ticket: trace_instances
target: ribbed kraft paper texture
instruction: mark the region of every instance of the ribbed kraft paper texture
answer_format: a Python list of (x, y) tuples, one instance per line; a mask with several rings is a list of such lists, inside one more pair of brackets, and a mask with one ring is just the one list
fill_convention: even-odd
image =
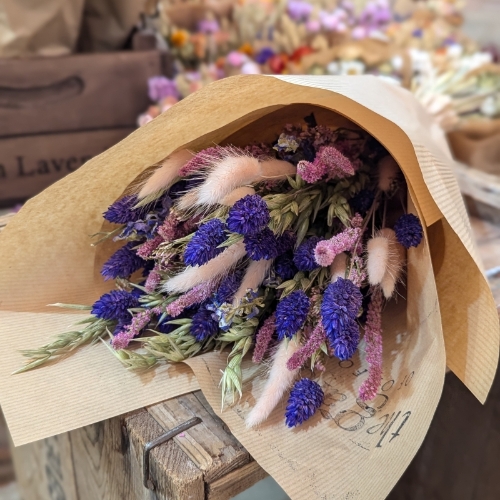
[[(281, 128), (284, 116), (298, 122), (313, 109), (320, 123), (329, 117), (340, 126), (345, 116), (377, 138), (391, 153), (404, 171), (415, 207), (428, 229), (428, 243), (409, 251), (408, 301), (398, 300), (398, 314), (389, 309), (384, 313), (385, 335), (384, 389), (371, 407), (362, 409), (354, 397), (365, 375), (357, 354), (352, 367), (341, 367), (333, 360), (325, 382), (330, 384), (326, 419), (316, 418), (301, 430), (286, 430), (282, 423), (283, 405), (274, 412), (271, 421), (258, 430), (244, 431), (242, 418), (260, 390), (262, 374), (247, 382), (245, 395), (240, 404), (222, 413), (222, 418), (260, 464), (275, 477), (293, 498), (384, 498), (418, 449), (427, 429), (441, 393), (446, 361), (481, 401), (485, 399), (494, 376), (498, 353), (498, 323), (493, 299), (477, 263), (462, 201), (453, 177), (450, 160), (442, 146), (432, 141), (433, 124), (410, 94), (372, 77), (329, 77), (286, 82), (268, 76), (238, 76), (216, 82), (184, 100), (141, 129), (28, 202), (0, 236), (0, 333), (4, 345), (0, 376), (0, 400), (16, 446), (111, 417), (195, 389), (198, 383), (216, 411), (220, 408), (219, 373), (227, 355), (210, 354), (189, 361), (198, 381), (183, 367), (160, 368), (151, 375), (128, 373), (103, 345), (89, 347), (63, 361), (29, 373), (9, 376), (23, 361), (16, 348), (36, 347), (74, 323), (75, 315), (47, 308), (47, 304), (58, 302), (90, 304), (112, 286), (101, 279), (98, 269), (113, 245), (95, 249), (89, 245), (89, 236), (102, 228), (102, 213), (146, 170), (183, 146), (196, 150), (213, 144), (258, 139)], [(364, 424), (350, 432), (341, 427), (353, 427), (361, 416)], [(444, 330), (447, 354), (442, 340)]]

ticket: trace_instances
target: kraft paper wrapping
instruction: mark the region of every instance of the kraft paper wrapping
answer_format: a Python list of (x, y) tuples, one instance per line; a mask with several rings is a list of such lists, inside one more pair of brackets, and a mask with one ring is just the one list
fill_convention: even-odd
[(41, 344), (76, 319), (75, 314), (48, 311), (46, 303), (91, 303), (111, 287), (99, 276), (99, 266), (113, 248), (91, 248), (88, 237), (102, 228), (102, 212), (149, 168), (183, 146), (197, 150), (215, 143), (242, 143), (274, 135), (285, 121), (297, 121), (313, 110), (319, 123), (345, 125), (347, 118), (376, 137), (397, 160), (407, 179), (411, 199), (410, 208), (418, 213), (426, 225), (425, 243), (408, 253), (407, 299), (392, 305), (384, 312), (384, 377), (380, 395), (368, 406), (355, 399), (366, 368), (357, 354), (351, 362), (339, 364), (333, 359), (324, 376), (327, 397), (320, 413), (299, 430), (286, 430), (282, 422), (284, 403), (274, 411), (269, 421), (257, 430), (246, 430), (242, 419), (261, 390), (263, 377), (257, 366), (245, 369), (245, 391), (241, 402), (219, 414), (260, 465), (276, 478), (292, 498), (384, 498), (421, 445), (442, 391), (446, 363), (482, 402), (486, 397), (497, 367), (499, 327), (494, 301), (483, 274), (473, 245), (468, 220), (451, 167), (452, 161), (430, 118), (409, 93), (372, 77), (295, 77), (279, 78), (251, 75), (218, 81), (184, 100), (146, 126), (28, 202), (0, 236), (0, 332), (4, 346), (0, 377), (0, 400), (16, 446), (88, 424), (195, 389), (197, 382), (215, 410), (220, 412), (219, 369), (225, 365), (225, 354), (211, 353), (188, 361), (198, 381), (182, 365), (162, 368), (147, 377), (129, 373), (99, 344), (63, 361), (27, 374), (9, 375), (23, 360), (14, 349)]

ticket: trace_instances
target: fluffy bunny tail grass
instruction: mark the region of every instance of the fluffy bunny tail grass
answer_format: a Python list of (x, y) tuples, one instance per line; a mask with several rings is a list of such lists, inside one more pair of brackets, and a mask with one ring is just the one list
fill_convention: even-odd
[(390, 156), (386, 156), (378, 162), (378, 173), (379, 177), (378, 181), (379, 187), (382, 191), (386, 192), (390, 190), (393, 182), (397, 177), (400, 170), (398, 165), (394, 159)]
[(178, 293), (182, 293), (186, 292), (198, 284), (212, 280), (229, 272), (246, 253), (244, 243), (240, 242), (227, 248), (219, 255), (202, 266), (187, 267), (184, 271), (168, 280), (163, 287), (163, 292)]
[(173, 153), (165, 160), (159, 168), (155, 170), (151, 176), (147, 179), (141, 188), (138, 195), (138, 199), (142, 199), (157, 192), (170, 187), (178, 176), (179, 172), (183, 165), (193, 157), (193, 154), (189, 151), (185, 149)]
[(227, 195), (237, 188), (254, 182), (259, 178), (260, 172), (260, 165), (258, 159), (242, 154), (238, 156), (228, 156), (219, 162), (208, 175), (204, 183), (196, 189), (197, 193), (197, 204), (202, 205), (210, 205), (221, 202)]
[[(386, 270), (380, 284), (385, 298), (388, 299), (393, 295), (398, 281), (400, 280), (406, 258), (406, 250), (397, 240), (394, 234), (389, 241), (389, 256)], [(389, 230), (393, 233), (395, 231)]]
[(382, 231), (378, 232), (376, 236), (368, 241), (367, 248), (368, 255), (367, 258), (367, 271), (369, 283), (373, 286), (374, 285), (380, 284), (384, 276), (387, 266), (389, 255), (389, 240)]
[(291, 387), (299, 369), (291, 370), (287, 369), (287, 363), (290, 358), (300, 347), (300, 343), (293, 340), (289, 342), (282, 341), (278, 348), (274, 357), (268, 379), (261, 395), (254, 407), (246, 417), (246, 426), (249, 428), (259, 425), (266, 420), (282, 398), (286, 391)]
[(261, 162), (260, 180), (277, 180), (284, 179), (288, 176), (295, 175), (297, 170), (295, 166), (288, 162), (280, 160), (273, 159), (269, 160), (265, 160)]
[(247, 186), (243, 186), (235, 189), (232, 191), (222, 199), (221, 204), (227, 206), (231, 207), (239, 200), (243, 198), (248, 195), (255, 195), (255, 190), (251, 187)]
[(232, 304), (237, 305), (246, 294), (248, 289), (254, 290), (260, 286), (266, 277), (271, 266), (271, 260), (262, 260), (258, 261), (251, 261), (247, 269), (241, 284), (234, 296)]
[(331, 281), (333, 284), (339, 277), (344, 278), (346, 273), (348, 255), (344, 252), (336, 255), (330, 267), (330, 271)]

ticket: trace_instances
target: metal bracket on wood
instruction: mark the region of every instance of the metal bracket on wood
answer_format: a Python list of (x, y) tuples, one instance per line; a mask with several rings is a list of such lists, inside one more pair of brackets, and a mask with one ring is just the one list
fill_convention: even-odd
[(198, 417), (194, 417), (175, 427), (156, 439), (147, 443), (145, 446), (143, 456), (143, 483), (145, 487), (151, 490), (154, 490), (154, 484), (150, 476), (150, 452), (156, 447), (168, 441), (177, 435), (202, 422), (202, 420)]

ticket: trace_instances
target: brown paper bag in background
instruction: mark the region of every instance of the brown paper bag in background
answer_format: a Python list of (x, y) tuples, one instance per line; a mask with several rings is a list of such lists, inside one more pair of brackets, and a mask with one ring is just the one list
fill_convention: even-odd
[(102, 228), (101, 213), (150, 167), (181, 147), (198, 150), (214, 143), (242, 144), (274, 134), (288, 121), (298, 121), (313, 110), (319, 123), (346, 124), (347, 118), (377, 138), (396, 159), (407, 179), (411, 203), (427, 228), (425, 244), (409, 252), (407, 297), (384, 312), (384, 377), (380, 395), (368, 406), (355, 398), (366, 367), (357, 354), (350, 363), (331, 361), (324, 378), (327, 398), (320, 413), (300, 429), (287, 430), (282, 423), (284, 406), (276, 408), (269, 421), (257, 430), (246, 430), (242, 420), (262, 388), (263, 377), (257, 366), (245, 370), (244, 398), (235, 406), (220, 413), (219, 370), (226, 362), (224, 354), (212, 353), (189, 360), (199, 385), (217, 412), (261, 466), (271, 473), (292, 498), (361, 498), (375, 500), (386, 496), (420, 446), (441, 394), (446, 363), (483, 402), (494, 377), (498, 358), (498, 321), (495, 305), (473, 248), (468, 220), (452, 170), (450, 155), (434, 137), (432, 120), (409, 93), (371, 77), (270, 77), (253, 75), (223, 79), (188, 97), (146, 126), (27, 203), (0, 236), (0, 333), (4, 347), (0, 376), (0, 400), (16, 446), (85, 425), (191, 390), (196, 384), (182, 366), (163, 368), (145, 375), (130, 374), (100, 345), (84, 349), (73, 357), (35, 371), (13, 377), (8, 375), (23, 362), (16, 349), (41, 344), (76, 319), (71, 313), (45, 313), (47, 302), (91, 303), (109, 287), (98, 274), (102, 255), (89, 245), (88, 236)]
[(0, 57), (56, 56), (65, 55), (74, 51), (78, 36), (84, 0), (1, 0), (0, 5)]
[(78, 38), (80, 49), (87, 52), (108, 51), (121, 49), (139, 19), (139, 15), (145, 4), (144, 0), (1, 0), (0, 5), (0, 57), (57, 56), (73, 53), (77, 47)]

